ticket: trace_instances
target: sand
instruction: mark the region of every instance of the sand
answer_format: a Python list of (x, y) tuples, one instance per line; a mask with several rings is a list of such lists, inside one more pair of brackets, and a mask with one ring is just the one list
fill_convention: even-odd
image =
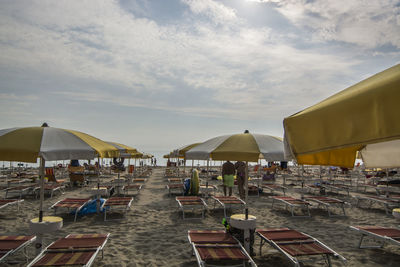
[[(211, 204), (204, 219), (182, 220), (182, 215), (179, 211), (174, 196), (168, 197), (168, 191), (165, 187), (167, 183), (164, 173), (165, 168), (160, 167), (154, 169), (152, 174), (135, 200), (130, 210), (124, 219), (104, 222), (103, 215), (92, 214), (81, 217), (74, 223), (72, 215), (62, 212), (58, 214), (64, 219), (64, 225), (62, 229), (50, 235), (45, 235), (44, 240), (45, 246), (58, 238), (71, 233), (111, 233), (109, 241), (104, 250), (104, 259), (99, 254), (93, 266), (197, 266), (197, 262), (192, 253), (187, 237), (187, 230), (192, 229), (206, 229), (223, 230), (222, 220), (223, 216), (223, 209), (213, 210)], [(283, 208), (277, 207), (272, 211), (270, 194), (263, 193), (260, 197), (249, 197), (250, 214), (257, 216), (257, 228), (289, 227), (302, 231), (315, 237), (335, 250), (347, 259), (347, 266), (400, 266), (400, 247), (388, 244), (382, 249), (358, 249), (357, 246), (360, 236), (357, 232), (350, 230), (349, 225), (377, 225), (389, 227), (398, 227), (400, 223), (391, 216), (386, 215), (383, 207), (376, 205), (371, 208), (362, 208), (353, 206), (346, 208), (347, 217), (328, 217), (326, 210), (311, 208), (311, 218), (294, 218)], [(0, 211), (0, 228), (2, 234), (29, 234), (28, 220), (37, 216), (38, 212), (39, 200), (28, 196), (21, 206), (20, 211), (15, 213), (15, 207), (8, 207)], [(264, 245), (261, 257), (258, 251), (260, 239), (256, 237), (254, 247), (256, 254), (253, 258), (258, 266), (292, 266), (284, 257), (269, 245)], [(52, 211), (47, 209), (54, 203), (66, 197), (80, 197), (91, 196), (86, 188), (67, 189), (64, 195), (58, 193), (52, 198), (46, 197), (45, 204), (45, 215), (53, 215)], [(332, 194), (332, 196), (354, 203), (353, 199), (344, 194)], [(322, 266), (325, 262), (319, 260), (305, 263), (306, 266)], [(344, 265), (341, 261), (333, 259), (331, 263), (335, 266)], [(295, 188), (290, 188), (289, 195), (296, 196), (297, 192)], [(31, 245), (28, 250), (32, 260), (34, 249)], [(9, 266), (25, 266), (25, 264), (9, 264)], [(116, 214), (111, 218), (116, 218), (120, 215)], [(212, 183), (219, 184), (219, 180)]]

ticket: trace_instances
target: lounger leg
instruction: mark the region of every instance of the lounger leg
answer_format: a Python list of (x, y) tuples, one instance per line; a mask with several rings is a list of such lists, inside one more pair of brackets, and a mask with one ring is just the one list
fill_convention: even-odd
[(331, 267), (332, 265), (331, 266), (331, 261), (329, 255), (326, 255), (328, 266)]
[(345, 211), (344, 204), (342, 204), (342, 207), (343, 215), (346, 216)]
[(78, 213), (78, 210), (76, 210), (75, 215), (74, 222), (76, 222)]

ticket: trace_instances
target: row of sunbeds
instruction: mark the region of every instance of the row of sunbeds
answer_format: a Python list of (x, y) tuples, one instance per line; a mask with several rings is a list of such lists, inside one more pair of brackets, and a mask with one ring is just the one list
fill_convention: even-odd
[[(199, 266), (206, 266), (210, 265), (217, 266), (256, 266), (255, 262), (237, 239), (228, 232), (218, 230), (214, 231), (194, 230), (188, 230), (188, 238)], [(26, 266), (69, 266), (73, 265), (82, 266), (91, 266), (97, 255), (101, 252), (103, 258), (103, 250), (109, 238), (109, 234), (74, 234), (59, 239), (48, 246)], [(269, 229), (257, 229), (256, 232), (260, 239), (260, 254), (261, 256), (263, 246), (267, 243), (277, 250), (295, 266), (300, 266), (302, 258), (306, 256), (321, 256), (325, 259), (328, 266), (331, 266), (331, 257), (339, 259), (345, 262), (345, 258), (322, 242), (312, 236), (294, 229), (284, 228), (271, 228)], [(382, 247), (385, 242), (389, 242), (396, 245), (400, 245), (400, 230), (392, 228), (379, 227), (373, 226), (351, 226), (350, 228), (357, 231), (362, 235), (359, 244), (359, 248)], [(36, 236), (0, 236), (0, 262), (4, 262), (8, 257), (24, 249), (26, 258), (26, 247), (31, 244), (36, 240)], [(362, 242), (367, 235), (382, 242), (379, 246), (362, 246)]]
[[(188, 238), (199, 266), (256, 266), (255, 262), (236, 238), (227, 232), (222, 230), (211, 231), (201, 230), (188, 230)], [(269, 229), (257, 229), (255, 232), (260, 239), (259, 255), (262, 256), (262, 248), (267, 243), (277, 250), (289, 261), (295, 266), (301, 266), (304, 257), (322, 256), (328, 266), (332, 266), (331, 257), (347, 262), (344, 257), (324, 243), (308, 234), (293, 229), (285, 228), (271, 228)], [(400, 245), (400, 230), (393, 228), (370, 226), (350, 226), (351, 229), (361, 233), (361, 238), (359, 242), (359, 248), (381, 248), (386, 241), (396, 245)], [(367, 235), (381, 242), (378, 246), (363, 246), (362, 242)]]
[[(294, 209), (297, 208), (305, 209), (308, 212), (305, 216), (310, 217), (310, 212), (309, 207), (313, 201), (318, 207), (323, 206), (327, 211), (329, 216), (346, 216), (345, 210), (346, 202), (335, 198), (322, 196), (307, 196), (303, 199), (296, 198), (288, 196), (272, 196), (272, 209), (277, 202), (278, 202), (288, 208), (289, 206), (292, 216), (303, 216), (305, 215), (295, 215)], [(198, 196), (177, 196), (176, 199), (179, 208), (182, 212), (183, 219), (185, 219), (185, 211), (191, 210), (192, 211), (200, 210), (202, 214), (202, 218), (204, 218), (204, 213), (208, 206), (205, 200)], [(211, 198), (214, 202), (214, 210), (218, 204), (224, 209), (224, 217), (227, 217), (227, 209), (238, 208), (243, 211), (246, 203), (238, 197), (232, 196), (211, 196)], [(332, 210), (334, 206), (338, 207), (342, 212), (344, 214), (335, 214)]]

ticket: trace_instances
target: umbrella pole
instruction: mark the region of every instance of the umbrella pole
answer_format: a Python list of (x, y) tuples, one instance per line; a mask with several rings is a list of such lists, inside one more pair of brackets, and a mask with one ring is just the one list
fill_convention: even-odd
[(44, 177), (45, 161), (41, 155), (40, 160), (40, 167), (39, 171), (40, 179), (40, 198), (39, 215), (39, 222), (42, 222), (43, 218), (43, 211), (44, 193)]
[(246, 202), (245, 207), (245, 219), (248, 220), (248, 203), (247, 205), (248, 199), (248, 161), (246, 161), (245, 176), (245, 204)]
[[(206, 184), (206, 188), (208, 188), (209, 176), (209, 159), (207, 159), (207, 177)], [(208, 192), (206, 189), (206, 199), (208, 196)]]

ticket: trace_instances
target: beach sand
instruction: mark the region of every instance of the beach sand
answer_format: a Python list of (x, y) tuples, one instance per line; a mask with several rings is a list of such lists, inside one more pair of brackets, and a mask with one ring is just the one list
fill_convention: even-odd
[[(197, 261), (193, 255), (187, 236), (188, 229), (205, 230), (224, 230), (222, 223), (223, 209), (214, 210), (211, 203), (204, 219), (182, 220), (182, 214), (178, 209), (174, 196), (168, 197), (168, 191), (165, 187), (167, 183), (164, 173), (165, 168), (161, 167), (154, 169), (152, 174), (133, 203), (132, 207), (123, 220), (103, 221), (103, 215), (92, 214), (81, 217), (74, 223), (72, 215), (62, 212), (58, 213), (64, 220), (64, 227), (55, 233), (43, 236), (45, 245), (68, 234), (87, 233), (111, 233), (110, 238), (104, 250), (104, 258), (99, 254), (92, 266), (197, 266)], [(384, 209), (378, 205), (374, 205), (372, 209), (352, 206), (346, 209), (347, 217), (328, 217), (326, 210), (311, 208), (311, 218), (292, 218), (289, 212), (282, 208), (271, 209), (271, 199), (264, 193), (259, 197), (249, 197), (249, 213), (257, 217), (257, 228), (287, 227), (302, 231), (315, 237), (339, 253), (347, 259), (347, 266), (400, 266), (400, 247), (388, 244), (382, 249), (358, 249), (357, 246), (360, 236), (357, 232), (350, 230), (349, 225), (377, 225), (389, 227), (398, 227), (400, 223), (391, 216), (386, 215)], [(0, 211), (0, 225), (1, 233), (11, 235), (29, 234), (28, 220), (37, 217), (38, 212), (39, 200), (29, 197), (22, 204), (18, 213), (14, 207), (8, 207)], [(253, 258), (258, 266), (293, 266), (279, 252), (268, 245), (263, 246), (262, 257), (258, 251), (260, 239), (255, 237), (254, 250), (256, 254)], [(63, 195), (58, 193), (52, 198), (47, 197), (45, 201), (45, 215), (53, 215), (52, 211), (47, 209), (55, 202), (67, 197), (80, 197), (91, 196), (85, 187), (66, 191)], [(307, 262), (305, 266), (323, 266), (324, 261), (319, 259), (314, 262)], [(333, 196), (354, 203), (350, 197), (334, 194)], [(340, 260), (332, 259), (333, 266), (339, 266), (344, 265)], [(31, 260), (34, 253), (34, 249), (31, 245), (28, 250)], [(289, 195), (296, 195), (295, 189), (291, 189)], [(9, 266), (25, 266), (16, 264), (9, 264)]]

